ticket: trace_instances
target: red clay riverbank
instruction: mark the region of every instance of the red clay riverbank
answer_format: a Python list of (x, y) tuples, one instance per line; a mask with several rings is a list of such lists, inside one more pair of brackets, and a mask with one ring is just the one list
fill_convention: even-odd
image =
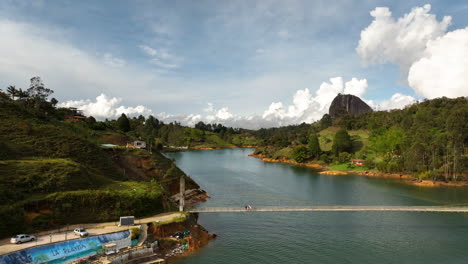
[(402, 183), (404, 183), (424, 187), (468, 187), (468, 181), (448, 182), (443, 181), (421, 180), (420, 179), (408, 174), (403, 174), (387, 173), (371, 171), (344, 171), (328, 170), (326, 166), (316, 163), (299, 163), (285, 158), (277, 159), (268, 158), (262, 154), (251, 154), (248, 156), (259, 158), (261, 161), (277, 163), (287, 163), (295, 165), (302, 166), (310, 167), (323, 170), (319, 174), (332, 175), (360, 175), (368, 177), (374, 177), (389, 178), (400, 179)]
[(326, 168), (322, 165), (317, 163), (299, 163), (285, 158), (277, 159), (267, 158), (263, 155), (261, 154), (257, 155), (253, 154), (248, 155), (250, 156), (259, 158), (261, 161), (273, 163), (287, 163), (299, 166), (303, 166), (308, 167), (319, 169), (323, 169)]

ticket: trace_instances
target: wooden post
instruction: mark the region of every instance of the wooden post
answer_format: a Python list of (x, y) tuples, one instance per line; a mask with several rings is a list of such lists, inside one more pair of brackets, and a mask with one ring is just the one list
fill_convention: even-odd
[(181, 175), (180, 178), (180, 194), (179, 207), (179, 211), (182, 212), (184, 211), (185, 201), (185, 179), (183, 175)]

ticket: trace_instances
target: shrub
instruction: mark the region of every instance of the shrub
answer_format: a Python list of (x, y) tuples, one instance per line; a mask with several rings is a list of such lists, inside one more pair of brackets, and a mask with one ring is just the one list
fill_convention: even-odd
[(133, 240), (139, 238), (139, 237), (141, 233), (141, 229), (137, 227), (133, 227), (135, 228), (131, 228), (131, 240)]
[(310, 155), (308, 148), (304, 146), (298, 146), (294, 148), (292, 154), (292, 158), (297, 162), (302, 163), (311, 156)]
[(370, 158), (366, 159), (365, 159), (364, 163), (362, 164), (366, 167), (370, 169), (376, 168), (375, 167), (376, 165), (374, 159)]
[(349, 162), (349, 161), (351, 157), (351, 155), (349, 153), (345, 152), (341, 152), (341, 154), (340, 152), (338, 156), (338, 160), (340, 163), (344, 163)]
[(320, 161), (324, 162), (325, 163), (329, 163), (330, 161), (330, 160), (327, 154), (323, 154), (321, 155), (320, 156)]

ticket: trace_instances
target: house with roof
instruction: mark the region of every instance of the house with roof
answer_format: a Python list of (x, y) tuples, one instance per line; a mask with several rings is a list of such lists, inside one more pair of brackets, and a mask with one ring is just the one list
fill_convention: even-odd
[(141, 140), (136, 140), (132, 142), (128, 142), (126, 146), (128, 148), (133, 148), (146, 149), (146, 142)]
[(358, 166), (364, 166), (364, 161), (366, 160), (360, 159), (351, 159), (351, 164)]

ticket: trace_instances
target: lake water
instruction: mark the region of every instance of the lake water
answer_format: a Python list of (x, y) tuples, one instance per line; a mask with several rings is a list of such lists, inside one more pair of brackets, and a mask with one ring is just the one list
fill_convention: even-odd
[[(468, 263), (468, 214), (450, 213), (359, 212), (255, 212), (251, 213), (212, 213), (200, 214), (199, 222), (211, 232), (217, 233), (218, 237), (194, 255), (178, 260), (179, 264), (212, 263)], [(209, 151), (193, 151), (167, 154), (176, 160), (177, 164), (213, 197), (198, 207), (221, 207), (225, 206), (242, 208), (246, 204), (257, 206), (368, 205), (468, 205), (468, 188), (425, 188), (403, 184), (393, 179), (369, 178), (361, 176), (338, 176), (320, 175), (314, 169), (278, 163), (266, 163), (248, 156), (254, 149), (224, 149)]]

